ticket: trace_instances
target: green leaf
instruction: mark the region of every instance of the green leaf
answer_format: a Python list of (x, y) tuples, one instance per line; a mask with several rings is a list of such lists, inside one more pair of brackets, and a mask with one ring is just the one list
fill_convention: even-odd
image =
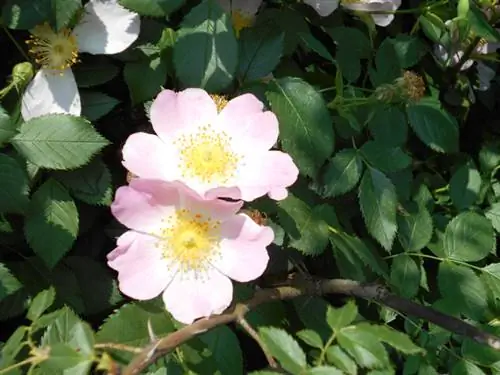
[(443, 35), (447, 32), (447, 28), (443, 20), (433, 13), (428, 11), (421, 15), (418, 19), (420, 25), (425, 35), (431, 40), (436, 43), (437, 43), (441, 40)]
[[(0, 356), (0, 369), (4, 369), (13, 364), (17, 356), (21, 350), (25, 346), (23, 341), (27, 332), (28, 327), (24, 326), (19, 326), (9, 338), (1, 347)], [(17, 373), (11, 371), (6, 374), (13, 375), (17, 375)]]
[(9, 141), (17, 132), (17, 128), (15, 123), (10, 117), (3, 107), (0, 106), (0, 147), (4, 143)]
[[(118, 289), (117, 281), (112, 273), (109, 272), (109, 268), (103, 263), (88, 257), (78, 256), (71, 256), (65, 258), (51, 273), (54, 277), (57, 276), (58, 285), (55, 286), (60, 288), (60, 284), (68, 280), (68, 273), (75, 277), (77, 287), (72, 289), (72, 293), (77, 293), (81, 299), (84, 308), (83, 312), (86, 314), (97, 314), (110, 309), (123, 299), (121, 294)], [(87, 275), (92, 275), (91, 279)]]
[(36, 295), (31, 303), (26, 316), (29, 320), (34, 321), (38, 319), (54, 302), (55, 298), (55, 289), (51, 287), (51, 288), (44, 290)]
[(470, 9), (468, 15), (468, 20), (472, 31), (478, 36), (483, 38), (489, 42), (500, 42), (500, 34), (498, 30), (490, 25), (482, 10), (473, 4), (470, 4)]
[(273, 80), (266, 94), (273, 111), (279, 119), (280, 127), (280, 138), (283, 149), (291, 155), (301, 172), (307, 176), (314, 176), (318, 171), (320, 167), (333, 151), (335, 141), (331, 119), (322, 96), (311, 86), (306, 82), (298, 78), (287, 77), (277, 80)]
[(375, 141), (367, 141), (359, 150), (367, 162), (375, 168), (388, 173), (398, 171), (406, 168), (412, 163), (412, 159), (398, 147), (388, 147), (386, 144)]
[(488, 210), (484, 213), (487, 218), (491, 221), (492, 225), (497, 232), (500, 232), (500, 202), (496, 202), (498, 203), (493, 203)]
[(119, 68), (110, 61), (109, 57), (90, 55), (85, 57), (84, 63), (75, 65), (73, 71), (78, 87), (83, 88), (87, 88), (100, 85), (110, 81), (117, 76), (119, 72)]
[(49, 267), (54, 267), (64, 255), (72, 246), (78, 233), (78, 226), (79, 220), (77, 208), (74, 202), (64, 187), (54, 180), (49, 178), (35, 193), (34, 192), (25, 223), (25, 230), (26, 238), (30, 246), (35, 252), (45, 263)]
[(7, 296), (13, 293), (22, 288), (22, 284), (11, 272), (3, 263), (0, 263), (0, 300), (3, 300)]
[(322, 349), (324, 345), (323, 341), (321, 337), (318, 333), (313, 330), (309, 329), (304, 329), (296, 333), (297, 337), (310, 346), (314, 348)]
[(80, 319), (72, 310), (67, 307), (63, 307), (59, 312), (56, 317), (49, 325), (42, 338), (42, 344), (46, 346), (53, 346), (60, 343), (69, 345), (73, 349), (77, 350), (81, 354), (91, 360), (94, 352), (94, 345), (95, 343), (93, 331), (89, 324), (80, 320)]
[(0, 154), (0, 213), (23, 213), (26, 209), (29, 203), (29, 183), (27, 174), (16, 160), (3, 154)]
[(279, 63), (283, 52), (284, 32), (277, 32), (274, 28), (266, 27), (258, 27), (246, 28), (242, 30), (239, 42), (239, 58), (238, 75), (242, 82), (256, 80), (264, 77), (271, 73)]
[(105, 164), (99, 159), (95, 159), (89, 164), (77, 170), (61, 172), (55, 172), (54, 177), (60, 181), (69, 191), (75, 197), (91, 205), (110, 205), (113, 197), (113, 190), (112, 186), (111, 175)]
[(173, 59), (177, 76), (185, 87), (200, 87), (210, 91), (219, 91), (227, 87), (232, 81), (237, 68), (238, 60), (238, 47), (229, 14), (223, 12), (216, 0), (204, 0), (186, 15), (178, 32), (178, 37), (174, 49)]
[[(375, 252), (368, 248), (364, 241), (357, 237), (351, 236), (348, 234), (339, 232), (331, 234), (331, 241), (334, 248), (342, 252), (350, 262), (352, 266), (359, 268), (359, 266), (367, 267), (372, 271), (386, 279), (387, 277), (387, 265)], [(360, 270), (362, 275), (364, 270)]]
[(217, 370), (223, 375), (243, 375), (243, 357), (238, 338), (232, 330), (226, 326), (220, 326), (200, 336), (199, 338), (206, 346), (217, 365)]
[(359, 365), (366, 368), (377, 368), (384, 367), (389, 364), (388, 356), (384, 346), (380, 343), (379, 339), (370, 332), (357, 326), (349, 326), (351, 327), (346, 327), (340, 331), (337, 337), (338, 342), (341, 347), (354, 358)]
[(479, 165), (482, 172), (486, 175), (488, 175), (492, 173), (496, 167), (500, 165), (500, 144), (495, 142), (489, 142), (484, 144), (481, 149), (478, 156), (479, 160)]
[(303, 374), (310, 375), (343, 375), (343, 372), (333, 367), (325, 366), (321, 366), (312, 368), (306, 370)]
[(386, 250), (390, 251), (397, 229), (396, 215), (397, 199), (395, 188), (391, 181), (381, 172), (372, 168), (368, 168), (365, 172), (360, 185), (359, 192), (359, 201), (365, 224), (369, 232)]
[(271, 355), (277, 359), (282, 367), (287, 371), (293, 374), (301, 374), (306, 367), (307, 366), (306, 357), (303, 351), (296, 341), (284, 330), (272, 327), (264, 327), (259, 329), (259, 334)]
[(331, 346), (327, 348), (326, 355), (327, 361), (343, 371), (349, 375), (357, 375), (357, 366), (353, 359), (341, 348), (338, 346)]
[(315, 38), (308, 32), (306, 33), (298, 33), (300, 39), (305, 48), (309, 49), (313, 51), (330, 62), (335, 63), (334, 59), (326, 47), (319, 41)]
[(422, 249), (430, 242), (433, 231), (433, 226), (432, 217), (424, 205), (412, 204), (406, 204), (404, 212), (400, 213), (397, 217), (398, 225), (398, 238), (401, 245), (407, 252), (416, 252)]
[(402, 297), (410, 299), (416, 296), (418, 292), (421, 278), (420, 268), (410, 256), (404, 255), (399, 255), (398, 257), (394, 258), (391, 267), (391, 271), (390, 278), (391, 284)]
[(89, 122), (80, 117), (64, 114), (53, 114), (34, 118), (22, 124), (17, 135), (12, 139), (12, 143), (19, 153), (32, 163), (40, 167), (54, 169), (72, 169), (86, 164), (92, 156), (110, 143), (98, 133)]
[(360, 60), (363, 58), (368, 58), (371, 53), (370, 41), (364, 33), (358, 29), (345, 27), (342, 26), (327, 30), (337, 46), (336, 57), (338, 63), (345, 79), (352, 82), (359, 78), (361, 71), (361, 65)]
[(35, 2), (32, 0), (6, 0), (2, 9), (2, 24), (11, 29), (20, 29), (25, 30), (30, 29), (50, 19), (52, 10), (51, 5), (52, 0), (39, 0)]
[(477, 366), (473, 363), (467, 360), (459, 360), (453, 367), (451, 373), (451, 375), (485, 375), (485, 372), (484, 372)]
[(368, 123), (368, 127), (374, 138), (377, 143), (385, 145), (388, 147), (394, 147), (401, 146), (406, 143), (408, 136), (408, 125), (403, 111), (399, 107), (393, 106), (382, 106), (380, 105), (375, 107), (373, 115)]
[(458, 149), (458, 127), (455, 119), (443, 110), (430, 105), (422, 104), (411, 104), (407, 106), (407, 113), (410, 124), (417, 135), (426, 145), (437, 152), (448, 153), (456, 152)]
[(473, 162), (468, 162), (456, 170), (450, 181), (450, 196), (453, 203), (459, 210), (465, 210), (475, 203), (478, 199), (481, 187), (482, 180), (479, 172), (476, 168)]
[(427, 52), (427, 47), (425, 43), (419, 38), (414, 36), (403, 34), (399, 34), (394, 38), (389, 39), (392, 44), (401, 68), (406, 69), (415, 65), (416, 65)]
[[(169, 315), (163, 306), (156, 305), (152, 302), (137, 302), (129, 304), (123, 306), (110, 316), (100, 328), (96, 336), (97, 341), (101, 343), (109, 342), (118, 343), (139, 347), (143, 346), (149, 343), (150, 339), (148, 331), (148, 322), (150, 322), (151, 327), (156, 336), (163, 336), (175, 330), (174, 326)], [(112, 353), (127, 362), (131, 358), (130, 354), (126, 354), (122, 352), (117, 351)]]
[(127, 62), (124, 68), (124, 78), (129, 90), (130, 97), (134, 105), (150, 99), (160, 92), (162, 86), (165, 82), (167, 77), (167, 67), (166, 60), (160, 55), (154, 54), (150, 60), (143, 60), (136, 62)]
[(95, 91), (85, 90), (80, 91), (82, 106), (82, 116), (86, 117), (89, 121), (94, 121), (102, 117), (110, 112), (120, 101), (103, 93)]
[(398, 59), (394, 46), (391, 42), (390, 38), (385, 38), (378, 48), (375, 57), (375, 62), (376, 70), (372, 68), (370, 70), (370, 78), (375, 87), (385, 84), (390, 84), (394, 82), (394, 80), (402, 76), (402, 68)]
[(395, 349), (407, 355), (413, 354), (424, 353), (425, 351), (421, 348), (413, 343), (407, 334), (398, 331), (388, 326), (380, 325), (374, 325), (366, 323), (360, 323), (357, 328), (366, 332), (369, 332), (375, 336), (379, 340), (386, 343)]
[(82, 8), (82, 4), (81, 0), (51, 0), (52, 6), (52, 12), (54, 20), (53, 24), (56, 30), (60, 30), (63, 28), (71, 26), (70, 24), (76, 15)]
[(74, 375), (87, 375), (92, 364), (92, 358), (89, 358), (83, 355), (69, 345), (60, 343), (51, 346), (49, 356), (47, 359), (40, 364), (42, 370), (47, 373), (53, 373), (51, 374), (62, 372)]
[(444, 248), (445, 254), (448, 258), (463, 261), (478, 261), (486, 257), (496, 246), (496, 241), (493, 228), (489, 220), (480, 214), (473, 212), (464, 212), (453, 218), (449, 223), (446, 228), (444, 239)]
[(346, 327), (354, 321), (358, 314), (357, 304), (353, 300), (349, 300), (345, 305), (340, 308), (334, 308), (329, 306), (326, 317), (328, 325), (331, 327), (334, 332), (338, 332), (342, 328)]
[(185, 0), (119, 0), (119, 3), (124, 7), (138, 13), (143, 16), (160, 17), (164, 17), (176, 10), (184, 4)]
[(284, 41), (284, 55), (290, 55), (294, 53), (300, 40), (300, 33), (305, 33), (310, 32), (308, 24), (305, 20), (303, 15), (290, 7), (272, 8), (264, 7), (257, 18), (255, 28), (265, 24), (268, 27), (273, 28), (280, 32), (283, 32), (285, 36)]
[(330, 161), (327, 166), (324, 175), (322, 179), (323, 183), (321, 194), (326, 197), (335, 197), (348, 192), (353, 189), (360, 179), (363, 169), (363, 165), (360, 157), (357, 151), (353, 149), (343, 149), (336, 154)]
[(328, 205), (324, 204), (311, 207), (306, 203), (293, 195), (289, 194), (287, 198), (279, 203), (278, 217), (282, 226), (291, 239), (289, 245), (294, 248), (308, 255), (318, 255), (322, 253), (328, 244), (330, 232), (329, 226), (336, 223), (336, 216), (334, 210)]
[(438, 280), (439, 289), (441, 294), (444, 298), (453, 302), (452, 306), (457, 314), (463, 314), (470, 318), (477, 320), (481, 320), (484, 316), (487, 310), (487, 296), (485, 286), (473, 270), (460, 265), (456, 265), (450, 262), (444, 261), (439, 265)]

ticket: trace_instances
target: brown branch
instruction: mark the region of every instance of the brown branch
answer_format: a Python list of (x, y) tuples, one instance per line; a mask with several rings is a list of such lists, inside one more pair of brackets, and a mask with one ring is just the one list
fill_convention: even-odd
[(390, 293), (388, 289), (378, 284), (363, 284), (353, 280), (339, 279), (310, 280), (302, 277), (290, 280), (288, 285), (259, 290), (248, 301), (234, 304), (222, 314), (204, 318), (167, 335), (146, 347), (141, 353), (136, 356), (124, 370), (123, 375), (136, 375), (158, 359), (192, 338), (215, 327), (237, 321), (253, 308), (263, 303), (279, 300), (286, 300), (306, 295), (343, 294), (374, 301), (411, 316), (423, 319), (457, 334), (471, 338), (477, 342), (488, 346), (496, 350), (500, 350), (500, 338), (483, 331), (454, 317), (446, 315), (435, 310), (405, 299)]
[(257, 343), (260, 347), (265, 356), (268, 363), (271, 368), (277, 368), (278, 366), (276, 362), (272, 356), (269, 352), (264, 342), (260, 338), (260, 337), (253, 327), (247, 321), (244, 316), (240, 316), (237, 320), (237, 322)]

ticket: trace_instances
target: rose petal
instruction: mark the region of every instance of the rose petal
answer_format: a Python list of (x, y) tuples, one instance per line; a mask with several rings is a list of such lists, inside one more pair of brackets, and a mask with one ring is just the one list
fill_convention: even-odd
[(163, 294), (163, 298), (166, 308), (172, 315), (178, 321), (185, 324), (190, 324), (196, 319), (202, 317), (207, 317), (214, 314), (219, 314), (225, 310), (231, 303), (233, 294), (233, 288), (230, 280), (214, 268), (209, 268), (201, 275), (195, 272), (183, 273), (178, 273), (171, 283), (168, 286)]
[(304, 2), (314, 8), (315, 10), (320, 16), (325, 17), (329, 15), (335, 10), (337, 9), (339, 4), (339, 0), (304, 0)]
[(85, 12), (81, 20), (74, 29), (73, 33), (77, 39), (79, 50), (93, 54), (113, 54), (121, 52), (131, 45), (138, 37), (140, 29), (140, 18), (138, 14), (130, 11), (121, 6), (117, 0), (90, 0), (84, 7)]
[(32, 118), (47, 114), (66, 113), (77, 115), (81, 115), (81, 104), (78, 90), (74, 76), (70, 68), (60, 72), (55, 72), (44, 69), (40, 69), (28, 85), (23, 95), (21, 108), (22, 118), (26, 121)]
[(274, 238), (274, 234), (271, 228), (257, 225), (253, 220), (246, 215), (241, 214), (223, 223), (221, 227), (221, 235), (225, 238), (221, 243), (221, 255), (211, 262), (218, 270), (232, 279), (241, 282), (245, 282), (256, 279), (262, 275), (266, 268), (269, 260), (269, 256), (266, 247), (271, 244)]
[(270, 151), (260, 155), (256, 155), (245, 164), (239, 174), (238, 180), (235, 183), (235, 187), (222, 187), (211, 189), (204, 195), (208, 199), (212, 199), (215, 197), (225, 197), (235, 199), (241, 199), (248, 202), (267, 194), (272, 198), (278, 200), (286, 198), (287, 194), (286, 188), (290, 186), (297, 180), (299, 171), (291, 158), (288, 154), (278, 151)]
[(152, 234), (157, 232), (162, 227), (162, 220), (172, 215), (179, 200), (178, 185), (162, 181), (156, 180), (133, 179), (128, 186), (123, 186), (117, 189), (115, 199), (111, 206), (111, 212), (121, 223), (129, 228), (139, 231)]
[(279, 125), (276, 117), (271, 111), (262, 112), (263, 108), (263, 104), (253, 95), (247, 93), (228, 102), (217, 118), (217, 127), (224, 131), (231, 136), (234, 149), (242, 153), (255, 153), (256, 150), (269, 150), (277, 141), (279, 130)]
[(196, 193), (187, 187), (179, 188), (180, 196), (180, 206), (194, 213), (197, 213), (214, 220), (218, 220), (222, 221), (233, 216), (242, 208), (243, 201), (233, 202), (216, 199), (207, 200)]
[(170, 90), (163, 90), (156, 98), (153, 102), (150, 109), (150, 116), (153, 127), (156, 133), (166, 142), (172, 142), (177, 136), (178, 132), (185, 132), (190, 129), (194, 129), (200, 126), (211, 124), (215, 119), (217, 115), (216, 105), (207, 93), (201, 89), (192, 88), (176, 93)]
[(132, 298), (140, 300), (145, 300), (153, 298), (157, 296), (165, 289), (176, 273), (176, 269), (170, 268), (168, 264), (162, 257), (161, 251), (156, 246), (158, 239), (150, 236), (131, 231), (125, 233), (118, 240), (116, 249), (111, 252), (108, 256), (108, 265), (118, 272), (119, 289), (126, 295)]
[(123, 159), (123, 164), (129, 171), (138, 176), (143, 178), (162, 179), (168, 181), (172, 181), (178, 179), (178, 170), (176, 161), (178, 157), (176, 149), (170, 144), (164, 142), (156, 135), (139, 132), (129, 136), (122, 149)]

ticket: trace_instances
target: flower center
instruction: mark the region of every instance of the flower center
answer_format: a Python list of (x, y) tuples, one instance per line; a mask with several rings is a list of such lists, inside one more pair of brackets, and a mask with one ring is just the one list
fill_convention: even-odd
[(233, 27), (235, 31), (237, 37), (239, 37), (241, 30), (247, 27), (249, 27), (253, 24), (254, 18), (253, 16), (245, 14), (237, 10), (233, 10), (231, 14), (232, 18)]
[(194, 213), (185, 209), (179, 209), (171, 216), (164, 220), (165, 225), (160, 234), (161, 240), (158, 244), (161, 248), (164, 259), (171, 261), (179, 265), (181, 272), (192, 271), (203, 271), (207, 267), (209, 262), (213, 257), (218, 255), (220, 236), (220, 222), (212, 219), (199, 213)]
[(44, 68), (48, 69), (61, 71), (70, 67), (78, 61), (78, 48), (76, 38), (72, 35), (71, 30), (64, 28), (56, 33), (46, 22), (45, 24), (36, 26), (31, 32), (32, 34), (26, 42), (30, 47), (29, 52), (35, 57), (35, 61)]
[(235, 174), (241, 157), (234, 152), (231, 147), (231, 138), (224, 132), (217, 132), (212, 129), (210, 125), (201, 127), (196, 133), (181, 136), (174, 143), (180, 151), (180, 161), (179, 168), (184, 178), (194, 178), (205, 184), (213, 184), (211, 183), (226, 184)]

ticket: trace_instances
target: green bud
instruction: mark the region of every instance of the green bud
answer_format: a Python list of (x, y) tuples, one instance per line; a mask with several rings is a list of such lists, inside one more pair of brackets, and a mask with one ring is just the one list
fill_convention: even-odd
[(12, 70), (12, 83), (18, 87), (26, 85), (32, 79), (34, 75), (34, 71), (33, 66), (30, 62), (23, 62), (15, 65)]

